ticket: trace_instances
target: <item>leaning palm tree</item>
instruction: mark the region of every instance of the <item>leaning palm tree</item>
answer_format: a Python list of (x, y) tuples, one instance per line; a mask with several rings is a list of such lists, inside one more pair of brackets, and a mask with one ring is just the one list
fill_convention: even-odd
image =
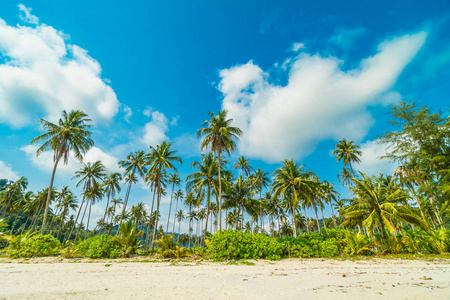
[[(150, 156), (151, 165), (150, 166), (148, 172), (154, 174), (157, 194), (157, 208), (156, 210), (159, 214), (159, 208), (161, 197), (161, 186), (162, 176), (167, 169), (177, 170), (173, 163), (175, 162), (182, 163), (182, 159), (176, 155), (177, 150), (171, 150), (173, 143), (168, 143), (167, 141), (163, 141), (163, 142), (155, 147), (150, 146), (151, 151)], [(158, 223), (158, 218), (156, 218), (154, 228), (152, 242), (152, 248), (153, 246), (153, 242), (155, 239), (156, 231)]]
[(354, 171), (352, 166), (352, 162), (356, 163), (360, 163), (360, 157), (362, 153), (359, 149), (361, 147), (355, 144), (354, 145), (354, 141), (347, 141), (344, 137), (343, 139), (338, 142), (340, 143), (335, 144), (336, 149), (333, 151), (333, 155), (335, 155), (338, 162), (342, 160), (344, 161), (344, 167), (348, 165), (352, 174), (352, 177), (355, 177)]
[[(251, 184), (259, 193), (259, 197), (261, 204), (263, 204), (264, 203), (262, 197), (262, 190), (265, 186), (266, 188), (270, 182), (269, 173), (264, 171), (259, 168), (255, 171), (255, 173), (250, 177), (251, 179)], [(264, 206), (265, 205), (261, 205), (260, 209), (261, 227), (263, 230), (264, 226)]]
[(62, 118), (59, 119), (58, 124), (54, 124), (41, 118), (40, 123), (46, 132), (38, 136), (31, 141), (31, 145), (37, 143), (44, 141), (44, 143), (37, 149), (37, 156), (48, 150), (52, 150), (54, 153), (53, 159), (54, 161), (54, 165), (51, 178), (45, 207), (44, 216), (41, 228), (41, 233), (44, 232), (46, 223), (55, 174), (59, 162), (62, 158), (65, 165), (68, 163), (69, 153), (72, 152), (77, 159), (81, 161), (84, 155), (94, 144), (93, 140), (90, 138), (91, 132), (87, 130), (93, 125), (86, 124), (91, 121), (85, 113), (79, 110), (73, 110), (68, 113), (64, 110), (62, 112)]
[[(168, 232), (170, 218), (171, 212), (172, 202), (174, 193), (174, 189), (175, 185), (179, 186), (181, 181), (180, 177), (179, 177), (178, 173), (174, 172), (173, 174), (169, 176), (168, 183), (171, 184), (172, 184), (172, 188), (170, 201), (168, 217), (167, 221), (166, 232)], [(172, 234), (174, 234), (173, 231)], [(175, 212), (176, 214), (176, 209)]]
[[(174, 198), (176, 201), (175, 213), (176, 211), (177, 213), (178, 205), (179, 200), (183, 198), (183, 192), (180, 190), (179, 190), (174, 194)], [(175, 232), (175, 225), (177, 217), (176, 213), (175, 216), (173, 224), (173, 228), (172, 232)]]
[(104, 223), (102, 224), (106, 225), (107, 224), (107, 220), (106, 216), (109, 209), (110, 196), (114, 197), (116, 193), (121, 191), (120, 184), (119, 186), (120, 181), (122, 178), (120, 174), (116, 172), (112, 173), (109, 173), (104, 180), (102, 184), (103, 188), (104, 186), (104, 191), (107, 197), (107, 203), (105, 209), (104, 218), (103, 216)]
[(196, 133), (198, 137), (202, 137), (201, 150), (205, 149), (209, 147), (211, 151), (217, 154), (217, 160), (219, 167), (218, 171), (219, 191), (219, 232), (221, 229), (222, 221), (222, 198), (221, 175), (221, 156), (223, 152), (230, 154), (230, 152), (235, 150), (236, 146), (235, 140), (238, 140), (242, 133), (241, 129), (231, 126), (233, 119), (227, 119), (227, 111), (223, 110), (218, 112), (217, 116), (211, 112), (207, 114), (211, 119), (204, 122), (201, 126), (207, 126), (204, 128), (199, 129)]
[(422, 219), (418, 215), (411, 207), (404, 205), (409, 195), (400, 188), (388, 189), (382, 182), (382, 178), (377, 178), (373, 176), (368, 177), (361, 173), (362, 179), (353, 179), (354, 186), (352, 189), (355, 195), (355, 200), (342, 210), (344, 221), (340, 226), (345, 226), (348, 224), (353, 224), (355, 220), (362, 220), (362, 225), (367, 228), (368, 233), (373, 236), (380, 233), (386, 241), (388, 233), (393, 234), (398, 223), (404, 222), (428, 228), (428, 224)]
[(139, 176), (143, 177), (147, 171), (146, 166), (148, 159), (148, 155), (143, 151), (136, 151), (138, 152), (131, 153), (127, 156), (126, 160), (119, 161), (119, 166), (125, 169), (124, 175), (128, 178), (128, 185), (126, 193), (122, 210), (122, 218), (124, 217), (128, 201), (132, 183), (137, 182), (134, 180), (136, 172)]

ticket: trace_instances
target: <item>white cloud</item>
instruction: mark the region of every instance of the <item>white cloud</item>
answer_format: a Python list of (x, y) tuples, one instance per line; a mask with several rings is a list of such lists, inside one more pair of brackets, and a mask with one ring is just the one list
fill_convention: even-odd
[(17, 173), (13, 171), (11, 167), (4, 162), (2, 161), (0, 161), (0, 179), (8, 179), (14, 181), (15, 181), (19, 179), (19, 175), (17, 175)]
[[(36, 145), (25, 145), (21, 149), (34, 166), (48, 173), (52, 172), (54, 164), (53, 157), (53, 152), (49, 151), (42, 153), (37, 158), (36, 153), (38, 146)], [(121, 171), (118, 165), (118, 159), (112, 155), (107, 153), (96, 147), (92, 147), (85, 155), (83, 161), (85, 163), (90, 162), (101, 161), (106, 168), (111, 172), (121, 172)], [(73, 176), (75, 172), (82, 168), (82, 165), (71, 153), (68, 162), (65, 166), (61, 160), (58, 165), (57, 172), (63, 175), (68, 176)]]
[(356, 170), (358, 170), (368, 175), (377, 175), (381, 173), (389, 175), (392, 175), (397, 165), (387, 159), (379, 159), (386, 154), (386, 146), (384, 145), (377, 144), (376, 141), (368, 141), (360, 145), (362, 149), (360, 149), (362, 153), (361, 158), (361, 163), (353, 167)]
[(296, 42), (297, 43), (293, 43), (289, 49), (289, 51), (293, 52), (297, 52), (301, 49), (305, 48), (305, 47), (304, 43)]
[(145, 124), (144, 129), (143, 128), (144, 133), (141, 139), (141, 143), (145, 145), (150, 146), (150, 145), (155, 146), (165, 140), (169, 140), (165, 133), (169, 130), (168, 124), (169, 125), (167, 117), (162, 113), (158, 111), (154, 110), (149, 110), (148, 113), (151, 117), (151, 121)]
[(201, 139), (197, 138), (194, 134), (184, 134), (179, 136), (174, 139), (174, 144), (173, 148), (177, 150), (178, 152), (177, 154), (183, 157), (187, 158), (197, 156), (199, 156), (200, 152)]
[[(32, 124), (36, 124), (39, 118), (44, 118), (54, 122), (58, 120), (62, 110), (80, 109), (87, 113), (94, 123), (109, 121), (118, 113), (119, 104), (116, 95), (112, 88), (101, 79), (101, 68), (98, 62), (88, 55), (87, 51), (75, 45), (67, 44), (63, 37), (63, 33), (48, 25), (41, 24), (34, 27), (22, 26), (9, 26), (4, 20), (0, 19), (0, 54), (5, 60), (0, 66), (0, 122), (14, 127), (21, 127)], [(21, 10), (26, 13), (30, 10)]]
[(133, 112), (131, 108), (126, 105), (122, 104), (122, 109), (125, 114), (124, 118), (126, 122), (130, 123), (130, 119), (133, 114)]
[(33, 9), (25, 7), (23, 4), (19, 4), (18, 7), (21, 12), (19, 16), (22, 21), (26, 23), (38, 25), (36, 24), (39, 24), (39, 18), (31, 14), (31, 10)]
[(404, 68), (414, 57), (425, 42), (427, 32), (419, 32), (415, 34), (401, 36), (381, 43), (378, 48), (378, 53), (361, 61), (359, 67), (353, 70), (343, 71), (341, 67), (342, 61), (333, 57), (324, 58), (319, 55), (311, 55), (303, 52), (290, 62), (287, 70), (288, 82), (285, 86), (270, 83), (268, 77), (260, 67), (251, 62), (220, 71), (221, 80), (218, 87), (224, 96), (222, 108), (228, 110), (229, 116), (234, 119), (233, 125), (241, 128), (244, 134), (239, 143), (239, 151), (246, 156), (263, 159), (270, 162), (275, 162), (289, 157), (300, 158), (311, 153), (321, 140), (346, 138), (356, 140), (363, 139), (374, 122), (367, 106), (380, 104), (382, 96), (387, 94)]

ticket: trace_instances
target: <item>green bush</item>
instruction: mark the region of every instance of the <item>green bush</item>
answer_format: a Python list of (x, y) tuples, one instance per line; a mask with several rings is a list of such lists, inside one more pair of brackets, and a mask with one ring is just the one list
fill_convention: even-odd
[(122, 252), (120, 243), (113, 237), (108, 235), (98, 235), (83, 241), (80, 244), (76, 245), (76, 250), (83, 256), (91, 258), (116, 258), (121, 255)]
[(49, 256), (58, 254), (61, 246), (60, 242), (56, 238), (51, 235), (39, 235), (34, 235), (22, 242), (19, 247), (15, 249), (11, 249), (9, 253), (11, 257), (17, 258), (18, 257), (28, 257), (45, 256)]
[(336, 257), (340, 256), (345, 252), (345, 248), (347, 244), (345, 230), (337, 229), (329, 229), (323, 231), (320, 233), (305, 233), (301, 234), (296, 238), (278, 238), (277, 241), (285, 246), (283, 254), (285, 256), (304, 258), (315, 257)]
[(274, 239), (262, 234), (255, 234), (239, 231), (227, 230), (214, 234), (206, 242), (208, 252), (211, 257), (215, 259), (254, 259), (265, 258), (273, 260), (280, 259), (284, 249), (284, 245), (283, 245)]

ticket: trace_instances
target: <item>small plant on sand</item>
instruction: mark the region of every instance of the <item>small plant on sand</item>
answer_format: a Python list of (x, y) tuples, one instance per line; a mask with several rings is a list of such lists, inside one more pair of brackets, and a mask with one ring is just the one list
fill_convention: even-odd
[(180, 247), (178, 243), (174, 242), (173, 236), (168, 234), (161, 236), (161, 239), (157, 240), (156, 243), (159, 247), (159, 253), (165, 258), (181, 258), (186, 256), (187, 250), (185, 247)]

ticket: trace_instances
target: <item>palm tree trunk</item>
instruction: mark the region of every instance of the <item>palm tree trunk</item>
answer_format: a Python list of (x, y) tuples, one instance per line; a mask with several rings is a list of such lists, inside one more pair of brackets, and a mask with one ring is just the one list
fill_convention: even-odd
[(78, 229), (76, 233), (75, 240), (75, 242), (77, 238), (80, 230), (81, 228), (82, 223), (88, 206), (88, 203), (86, 203), (85, 209), (83, 213), (82, 217), (80, 221), (80, 223), (78, 227)]
[(131, 188), (132, 182), (131, 178), (135, 177), (134, 176), (134, 169), (130, 176), (130, 181), (127, 190), (126, 194), (122, 211), (121, 220), (120, 218), (119, 227), (121, 223), (122, 225), (122, 221), (124, 217), (128, 200)]
[(304, 215), (305, 213), (306, 228), (308, 233), (310, 233), (310, 231), (308, 219), (306, 212), (306, 210), (304, 206), (303, 205)]
[(219, 233), (222, 229), (222, 199), (221, 180), (221, 151), (218, 151), (218, 171), (219, 189)]
[(333, 220), (335, 227), (336, 228), (337, 228), (337, 224), (336, 219), (333, 208), (332, 204), (330, 202), (330, 205), (332, 213)]
[(43, 234), (45, 230), (46, 221), (48, 213), (50, 202), (53, 186), (55, 174), (56, 172), (57, 166), (61, 157), (62, 153), (60, 154), (59, 154), (55, 162), (54, 167), (52, 173), (50, 184), (48, 191), (45, 207), (44, 215), (40, 233)]
[(161, 168), (158, 173), (157, 180), (157, 207), (156, 212), (154, 229), (151, 243), (151, 247), (152, 251), (154, 247), (154, 242), (156, 235), (157, 228), (158, 222), (159, 209), (161, 193), (159, 192), (161, 191), (160, 186), (160, 174)]
[(323, 208), (321, 207), (320, 206), (322, 218), (322, 223), (324, 227), (325, 231), (327, 228), (325, 222), (325, 220), (323, 212)]
[(89, 225), (91, 213), (91, 209), (93, 200), (91, 200), (89, 204), (89, 210), (87, 224), (85, 234), (85, 239), (87, 239), (87, 233), (89, 229)]
[(104, 223), (103, 221), (103, 228), (107, 222), (106, 221), (106, 216), (109, 205), (110, 197), (110, 191), (108, 191), (107, 200), (106, 208), (105, 209), (105, 213), (103, 219)]
[(210, 186), (208, 183), (208, 188), (207, 205), (206, 218), (205, 233), (207, 230), (208, 226), (208, 222), (210, 210)]
[(314, 207), (316, 218), (317, 224), (319, 233), (321, 232), (320, 225), (318, 217), (317, 207), (315, 205)]
[(179, 199), (177, 197), (175, 212), (174, 217), (173, 228), (172, 232), (176, 231), (175, 230), (175, 225), (177, 216), (177, 212), (178, 204)]
[(293, 220), (294, 238), (298, 237), (297, 236), (297, 229), (296, 225), (295, 212), (294, 205), (292, 205), (292, 216)]
[(68, 239), (66, 240), (70, 239), (71, 234), (72, 234), (74, 229), (75, 229), (80, 213), (82, 210), (83, 206), (85, 203), (85, 198), (83, 195), (83, 199), (78, 211), (77, 216), (75, 220), (74, 224), (67, 237), (67, 238), (63, 239), (65, 240)]
[[(171, 210), (173, 196), (174, 188), (174, 184), (176, 183), (173, 183), (171, 195), (169, 210), (168, 218), (167, 223), (166, 229), (166, 233), (168, 233), (168, 230), (170, 218)], [(173, 232), (172, 233), (173, 235)]]

